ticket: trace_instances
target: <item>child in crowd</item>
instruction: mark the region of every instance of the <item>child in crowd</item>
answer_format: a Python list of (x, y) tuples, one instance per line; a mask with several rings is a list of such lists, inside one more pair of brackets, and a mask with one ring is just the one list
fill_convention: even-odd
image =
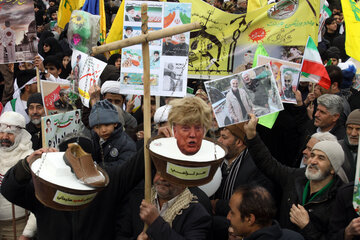
[(91, 111), (89, 118), (89, 125), (92, 130), (91, 132), (93, 141), (92, 156), (94, 161), (108, 165), (118, 165), (122, 164), (136, 154), (136, 147), (135, 143), (124, 131), (119, 119), (119, 115), (115, 107), (107, 100), (102, 100), (93, 105)]

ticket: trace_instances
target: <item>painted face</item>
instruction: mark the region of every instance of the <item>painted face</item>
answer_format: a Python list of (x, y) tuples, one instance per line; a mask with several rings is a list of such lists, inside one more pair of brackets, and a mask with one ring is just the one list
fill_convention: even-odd
[(156, 191), (159, 197), (160, 198), (164, 200), (170, 200), (175, 197), (179, 194), (184, 190), (184, 188), (173, 184), (167, 181), (163, 178), (161, 176), (159, 172), (158, 171), (154, 177), (153, 181), (155, 188)]
[(328, 158), (325, 153), (319, 150), (313, 150), (309, 159), (308, 158), (308, 163), (305, 174), (308, 179), (310, 180), (319, 181), (323, 180), (331, 174), (334, 174), (334, 170), (332, 170), (332, 167), (330, 162)]
[(337, 115), (333, 115), (328, 111), (326, 107), (322, 105), (318, 105), (317, 110), (315, 114), (315, 120), (314, 124), (315, 126), (320, 128), (323, 131), (327, 131), (331, 129), (336, 122), (339, 117), (337, 113)]
[(203, 127), (199, 124), (192, 125), (188, 125), (174, 124), (173, 128), (174, 134), (175, 139), (176, 137), (177, 143), (177, 144), (181, 152), (186, 155), (192, 155), (198, 152), (201, 146), (205, 131), (204, 127)]
[(30, 119), (33, 124), (38, 125), (41, 123), (41, 117), (45, 116), (45, 113), (44, 108), (41, 104), (37, 103), (31, 103), (29, 106), (28, 111)]
[(360, 126), (360, 125), (354, 124), (348, 124), (346, 127), (346, 132), (348, 140), (348, 141), (350, 144), (351, 145), (357, 146), (359, 142)]
[(307, 162), (310, 157), (313, 146), (318, 142), (319, 142), (318, 140), (314, 138), (310, 138), (306, 145), (306, 147), (303, 151), (302, 154), (303, 152), (304, 160), (304, 164), (307, 165)]
[(98, 135), (98, 136), (106, 141), (111, 135), (117, 125), (118, 124), (100, 124), (95, 126), (94, 125), (93, 129)]

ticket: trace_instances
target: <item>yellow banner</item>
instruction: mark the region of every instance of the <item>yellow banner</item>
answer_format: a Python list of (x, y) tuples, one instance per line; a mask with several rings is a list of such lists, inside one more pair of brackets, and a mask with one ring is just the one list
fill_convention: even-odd
[(99, 6), (100, 24), (100, 42), (102, 45), (105, 41), (106, 33), (106, 17), (105, 13), (104, 0), (99, 0)]
[[(109, 31), (108, 37), (106, 39), (106, 43), (114, 42), (115, 41), (120, 40), (122, 39), (123, 31), (123, 26), (124, 12), (125, 0), (123, 0), (119, 8), (116, 16)], [(121, 52), (118, 50), (114, 50), (116, 51), (111, 51), (111, 54), (117, 53)]]
[(360, 26), (360, 5), (359, 1), (357, 4), (354, 0), (342, 0), (341, 3), (343, 11), (345, 25), (346, 31), (345, 30), (346, 37), (345, 48), (347, 55), (357, 60), (358, 61), (360, 61), (360, 34), (359, 30)]
[(247, 7), (247, 11), (250, 12), (267, 5), (267, 0), (251, 0), (249, 1), (248, 2)]
[(86, 0), (61, 0), (60, 3), (58, 13), (58, 19), (57, 23), (59, 27), (63, 29), (70, 19), (72, 11), (74, 10), (78, 10), (84, 5), (85, 1)]
[(190, 32), (191, 36), (189, 56), (189, 74), (204, 75), (227, 75), (231, 73), (242, 71), (252, 66), (253, 58), (256, 48), (257, 43), (262, 42), (270, 56), (290, 61), (301, 62), (303, 50), (309, 35), (317, 42), (318, 27), (319, 19), (319, 0), (282, 0), (276, 4), (268, 5), (243, 15), (232, 14), (224, 12), (200, 0), (181, 0), (181, 2), (187, 2), (192, 3), (192, 22), (196, 21), (202, 23), (203, 29)]

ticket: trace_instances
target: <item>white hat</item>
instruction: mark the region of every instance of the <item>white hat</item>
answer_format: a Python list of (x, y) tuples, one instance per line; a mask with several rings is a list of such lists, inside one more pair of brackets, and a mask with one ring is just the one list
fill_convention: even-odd
[(101, 94), (104, 95), (106, 93), (120, 94), (120, 82), (118, 81), (111, 81), (107, 80), (109, 81), (105, 81), (101, 87)]
[(6, 112), (4, 112), (0, 117), (0, 124), (5, 124), (15, 126), (17, 126), (21, 128), (25, 128), (26, 124), (26, 122), (25, 117), (21, 114), (16, 112), (10, 111)]
[(164, 105), (156, 110), (154, 117), (154, 121), (156, 124), (169, 121), (168, 120), (168, 118), (169, 112), (172, 106), (170, 105)]
[(315, 150), (319, 150), (325, 153), (329, 160), (336, 174), (341, 178), (343, 182), (347, 183), (348, 181), (347, 177), (342, 167), (343, 164), (345, 160), (345, 155), (343, 149), (339, 143), (335, 141), (322, 141), (317, 143), (316, 143), (312, 149), (312, 151)]

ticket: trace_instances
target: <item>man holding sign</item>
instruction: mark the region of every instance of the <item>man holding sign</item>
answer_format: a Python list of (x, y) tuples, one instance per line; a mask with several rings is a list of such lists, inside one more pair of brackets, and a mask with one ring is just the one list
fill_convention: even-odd
[[(198, 201), (188, 188), (168, 181), (163, 178), (159, 169), (158, 171), (153, 179), (153, 185), (151, 197), (151, 203), (141, 201), (143, 197), (143, 190), (135, 191), (130, 195), (129, 205), (124, 205), (122, 212), (122, 217), (119, 223), (118, 239), (135, 238), (139, 240), (152, 239), (156, 240), (163, 239), (208, 239), (211, 225), (211, 218), (209, 214)], [(169, 123), (173, 128), (173, 132), (179, 149), (184, 155), (194, 155), (200, 150), (204, 136), (211, 123), (211, 110), (204, 101), (199, 98), (194, 97), (170, 101), (171, 108), (168, 119)], [(143, 232), (143, 222), (149, 226), (146, 232)], [(171, 134), (169, 129), (163, 133), (169, 137)]]

